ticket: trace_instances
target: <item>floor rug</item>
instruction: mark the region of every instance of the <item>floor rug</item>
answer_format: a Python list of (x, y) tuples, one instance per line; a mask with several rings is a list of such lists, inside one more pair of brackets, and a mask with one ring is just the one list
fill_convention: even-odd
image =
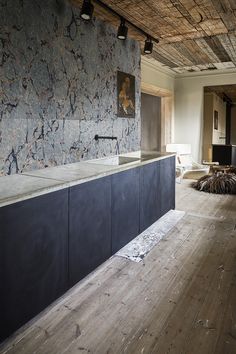
[(185, 211), (171, 210), (170, 211), (144, 231), (124, 247), (116, 253), (116, 256), (120, 256), (136, 262), (141, 262), (145, 256), (149, 253), (152, 248), (157, 245), (160, 240), (174, 227), (185, 214)]
[(222, 194), (236, 194), (236, 174), (234, 173), (225, 173), (219, 172), (212, 175), (208, 175), (204, 176), (198, 180), (199, 181), (193, 183), (192, 186), (196, 189), (200, 191), (211, 193)]

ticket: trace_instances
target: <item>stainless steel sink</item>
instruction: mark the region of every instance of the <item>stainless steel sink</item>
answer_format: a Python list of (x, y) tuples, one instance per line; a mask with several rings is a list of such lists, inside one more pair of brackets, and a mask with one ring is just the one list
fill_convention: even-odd
[(114, 165), (114, 166), (118, 165), (122, 165), (126, 164), (135, 163), (141, 160), (138, 158), (122, 156), (111, 156), (113, 157), (108, 157), (100, 159), (88, 161), (86, 162), (90, 163), (102, 165)]

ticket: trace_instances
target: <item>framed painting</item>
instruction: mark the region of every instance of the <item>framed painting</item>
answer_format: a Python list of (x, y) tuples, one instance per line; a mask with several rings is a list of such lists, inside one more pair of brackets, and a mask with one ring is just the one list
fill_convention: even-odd
[(135, 118), (135, 76), (119, 71), (117, 73), (117, 117)]
[(218, 111), (214, 110), (214, 129), (217, 130), (218, 130)]

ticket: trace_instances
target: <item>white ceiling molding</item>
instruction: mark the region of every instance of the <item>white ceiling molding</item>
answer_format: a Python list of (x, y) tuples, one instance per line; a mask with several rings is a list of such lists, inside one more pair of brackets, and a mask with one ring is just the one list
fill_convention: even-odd
[(206, 70), (198, 72), (190, 72), (176, 75), (175, 78), (184, 78), (203, 77), (216, 76), (227, 75), (231, 76), (232, 74), (236, 74), (236, 69), (234, 68), (230, 69), (219, 69), (214, 71), (210, 70)]
[(143, 65), (157, 72), (165, 74), (170, 77), (173, 78), (175, 78), (177, 75), (170, 69), (162, 65), (157, 61), (154, 59), (150, 57), (149, 58), (146, 56), (142, 55), (141, 58), (141, 65)]
[(205, 77), (214, 76), (225, 75), (229, 75), (236, 74), (236, 68), (221, 69), (215, 70), (207, 70), (195, 72), (175, 73), (171, 70), (164, 66), (163, 66), (158, 62), (155, 59), (146, 57), (147, 56), (142, 56), (141, 59), (141, 65), (143, 65), (157, 72), (158, 73), (162, 73), (170, 77), (175, 79), (180, 78)]

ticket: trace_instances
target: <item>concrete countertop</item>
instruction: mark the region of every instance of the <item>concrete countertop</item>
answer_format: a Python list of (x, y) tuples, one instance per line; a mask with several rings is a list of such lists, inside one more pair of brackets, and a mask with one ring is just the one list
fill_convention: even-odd
[[(175, 155), (172, 153), (161, 153), (147, 152), (143, 153), (141, 151), (130, 153), (119, 155), (122, 156), (137, 158), (138, 160), (130, 163), (119, 165), (104, 165), (102, 159), (92, 160), (84, 162), (80, 162), (54, 167), (7, 176), (0, 177), (0, 207), (8, 205), (59, 190), (83, 183), (89, 181), (116, 173), (124, 171), (160, 160)], [(104, 158), (106, 161), (109, 157)]]

